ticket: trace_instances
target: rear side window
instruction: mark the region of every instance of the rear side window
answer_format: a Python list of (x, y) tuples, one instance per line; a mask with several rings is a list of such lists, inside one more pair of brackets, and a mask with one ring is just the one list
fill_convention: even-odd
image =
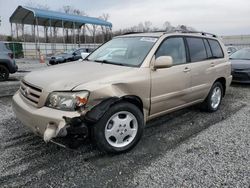
[(205, 46), (203, 42), (203, 39), (199, 38), (195, 38), (187, 37), (187, 42), (190, 54), (191, 63), (192, 62), (202, 61), (208, 58), (207, 57)]
[(174, 38), (169, 38), (163, 42), (156, 53), (156, 58), (162, 56), (171, 56), (173, 59), (173, 63), (174, 65), (186, 63), (186, 53), (184, 41), (182, 37), (172, 37)]
[(203, 40), (204, 42), (207, 53), (207, 57), (210, 59), (211, 59), (213, 55), (212, 54), (211, 49), (207, 40), (205, 39)]
[(208, 39), (208, 41), (210, 45), (212, 52), (214, 58), (223, 58), (224, 56), (222, 49), (218, 41), (214, 40)]

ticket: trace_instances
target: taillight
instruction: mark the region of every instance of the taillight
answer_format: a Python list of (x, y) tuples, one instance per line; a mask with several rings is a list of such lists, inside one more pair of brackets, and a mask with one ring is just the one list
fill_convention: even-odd
[(12, 60), (13, 58), (13, 53), (8, 53), (9, 56)]

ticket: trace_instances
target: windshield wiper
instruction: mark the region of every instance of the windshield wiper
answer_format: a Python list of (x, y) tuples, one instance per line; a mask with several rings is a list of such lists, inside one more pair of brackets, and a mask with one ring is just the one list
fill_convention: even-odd
[(125, 64), (114, 62), (106, 60), (94, 60), (94, 62), (102, 63), (116, 65), (125, 66)]

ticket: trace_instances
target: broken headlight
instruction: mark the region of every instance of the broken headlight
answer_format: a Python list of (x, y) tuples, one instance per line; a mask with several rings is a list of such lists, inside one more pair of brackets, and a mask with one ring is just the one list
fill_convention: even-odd
[(89, 93), (88, 91), (82, 91), (78, 92), (52, 92), (48, 97), (46, 102), (46, 106), (52, 108), (60, 110), (69, 111), (74, 111), (81, 107), (84, 107), (88, 101)]

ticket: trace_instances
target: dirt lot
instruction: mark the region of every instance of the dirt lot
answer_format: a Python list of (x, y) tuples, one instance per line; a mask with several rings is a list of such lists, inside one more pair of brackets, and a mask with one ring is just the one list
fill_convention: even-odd
[(230, 87), (219, 111), (215, 113), (208, 113), (200, 112), (198, 108), (193, 107), (170, 114), (152, 121), (148, 123), (141, 141), (133, 150), (128, 153), (114, 156), (101, 153), (91, 143), (86, 143), (76, 150), (65, 149), (53, 144), (45, 144), (40, 138), (35, 136), (15, 118), (11, 108), (11, 95), (18, 87), (18, 81), (26, 72), (41, 67), (24, 67), (24, 71), (12, 76), (9, 82), (0, 85), (10, 85), (6, 87), (1, 87), (0, 96), (0, 187), (96, 187), (246, 187), (250, 187), (250, 135), (250, 85), (234, 85)]

